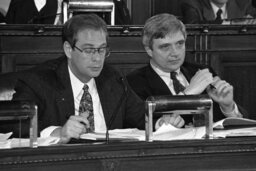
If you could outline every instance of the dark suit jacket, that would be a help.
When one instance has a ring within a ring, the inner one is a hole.
[[[130,85],[137,94],[144,100],[145,100],[150,96],[172,95],[172,94],[168,87],[158,74],[153,70],[150,64],[142,68],[138,69],[127,75],[127,79]],[[184,63],[181,67],[181,71],[184,75],[186,78],[189,83],[191,79],[199,69],[202,69],[207,67],[205,66],[184,62]],[[224,118],[224,116],[221,111],[218,104],[214,102],[213,107],[214,105],[214,121],[216,121],[220,120]],[[192,122],[192,117],[187,115],[186,116],[182,116],[184,119],[186,124]],[[210,68],[209,67],[210,72],[212,72],[214,76],[216,75],[214,71]],[[241,109],[243,114],[244,110],[242,109]],[[240,106],[239,109],[240,111]]]
[[[210,0],[186,0],[181,4],[181,8],[183,17],[183,22],[186,24],[200,24],[205,23],[214,24],[215,16],[210,3]],[[227,3],[227,13],[228,19],[242,18],[249,14],[255,17],[256,17],[256,9],[252,7],[251,0],[229,0]]]
[[[66,57],[61,57],[61,58],[49,61],[40,66],[33,69],[26,73],[26,77],[18,81],[15,89],[16,93],[14,95],[13,100],[30,100],[35,101],[38,106],[38,115],[39,117],[38,132],[50,126],[63,126],[71,115],[74,115],[75,110],[74,107],[74,102],[69,74],[68,72],[67,61]],[[121,74],[106,64],[105,65],[101,73],[95,80],[105,119],[106,124],[110,129],[119,128],[135,128],[144,129],[144,115],[145,113],[144,102],[132,91],[127,82]],[[111,116],[117,114],[113,121],[112,125],[109,125]],[[22,132],[25,137],[28,133],[23,129],[26,132]],[[15,136],[19,132],[15,128]]]
[[[38,13],[38,11],[35,5],[34,0],[11,0],[8,11],[6,15],[6,23],[9,24],[54,24],[55,18],[56,18],[57,6],[57,0],[46,0],[46,4]]]

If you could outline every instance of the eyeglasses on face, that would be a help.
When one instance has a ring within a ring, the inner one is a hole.
[[[75,48],[85,55],[88,56],[90,56],[95,55],[96,51],[99,55],[106,57],[108,57],[110,53],[109,51],[109,47],[105,46],[107,47],[93,48],[85,48],[81,49],[75,45],[74,44],[74,48]]]

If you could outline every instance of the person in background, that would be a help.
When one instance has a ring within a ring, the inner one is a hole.
[[[105,131],[108,129],[135,128],[144,129],[145,124],[144,120],[145,114],[145,110],[144,103],[129,86],[124,76],[110,66],[104,63],[109,54],[107,25],[100,17],[95,14],[86,15],[75,15],[64,24],[63,31],[63,48],[66,55],[56,59],[48,61],[28,71],[25,76],[18,81],[15,87],[15,93],[12,100],[30,100],[35,102],[38,106],[38,129],[41,133],[41,137],[47,137],[49,136],[60,137],[60,143],[67,143],[73,138],[78,139],[82,133]],[[11,130],[17,134],[19,130]],[[24,135],[28,133],[24,132]]]
[[[226,117],[241,117],[247,112],[236,104],[233,98],[233,87],[227,82],[219,78],[212,69],[205,66],[185,62],[185,53],[186,51],[185,44],[187,36],[185,25],[181,21],[171,14],[158,14],[148,19],[145,24],[143,31],[142,41],[145,49],[150,59],[150,63],[146,66],[138,69],[127,75],[127,80],[134,91],[145,101],[150,96],[173,95],[198,95],[203,93],[207,93],[211,97],[214,102],[214,121],[217,121]],[[182,116],[178,115],[169,115],[165,118],[168,122],[177,127],[182,127],[185,125],[190,125],[194,122],[192,116],[186,115]]]
[[[255,9],[256,7],[256,0],[252,0],[252,4]]]
[[[181,9],[183,17],[183,22],[186,24],[255,24],[256,9],[252,6],[252,4],[251,0],[185,0],[181,5]]]
[[[6,23],[9,24],[58,24],[60,21],[61,10],[61,6],[62,0],[11,0],[6,16]]]
[[[5,16],[0,12],[0,24],[2,24],[6,22],[5,20]]]
[[[130,25],[131,23],[131,19],[129,11],[126,4],[124,0],[114,0],[115,6],[115,24],[118,25]]]

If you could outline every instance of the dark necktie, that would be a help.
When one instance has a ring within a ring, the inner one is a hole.
[[[222,19],[221,15],[223,11],[220,9],[219,9],[216,14],[216,20],[215,18],[216,23],[222,23]]]
[[[90,126],[87,130],[86,132],[94,132],[95,128],[94,126],[94,122],[93,105],[92,98],[88,90],[89,89],[88,85],[85,84],[83,88],[84,92],[81,99],[79,107],[79,115],[81,115],[83,113],[88,113],[89,117],[88,115],[87,119],[89,122],[89,126]]]
[[[173,82],[173,86],[176,93],[177,94],[178,94],[183,91],[185,90],[185,88],[180,82],[177,78],[177,72],[171,72],[171,78]]]

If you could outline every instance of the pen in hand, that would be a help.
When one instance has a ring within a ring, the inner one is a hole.
[[[211,89],[216,89],[216,87],[214,85],[210,84],[209,85]]]
[[[216,87],[214,85],[210,84],[209,85],[211,89],[216,89]],[[200,71],[201,71],[201,69],[197,70]]]

